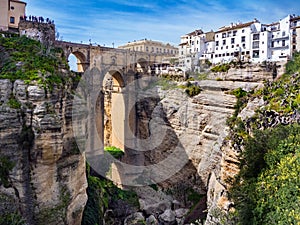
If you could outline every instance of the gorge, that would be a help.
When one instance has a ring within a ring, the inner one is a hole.
[[[141,78],[150,76],[134,64],[128,64],[129,79],[138,80],[132,87],[139,89],[134,99],[124,97],[125,107],[129,105],[134,106],[134,110],[125,108],[128,125],[123,127],[125,136],[124,155],[112,166],[110,160],[106,171],[119,178],[114,183],[97,174],[97,169],[89,165],[88,155],[81,151],[81,144],[74,136],[74,99],[83,100],[77,91],[81,84],[83,75],[69,71],[65,53],[62,49],[17,35],[10,37],[3,34],[0,38],[0,160],[1,165],[0,196],[0,206],[1,224],[178,224],[238,224],[237,220],[242,221],[241,209],[233,193],[243,194],[243,191],[232,193],[231,187],[238,186],[238,180],[234,183],[235,175],[247,181],[239,172],[243,171],[241,153],[248,147],[247,142],[256,135],[256,130],[268,130],[284,125],[299,124],[300,117],[299,110],[300,99],[299,86],[299,55],[287,65],[287,73],[273,82],[273,72],[267,65],[235,64],[226,72],[209,72],[204,79],[196,76],[184,82],[176,82],[170,78],[161,78],[151,77],[145,81]],[[95,107],[95,127],[99,134],[107,137],[106,142],[112,145],[112,124],[100,129],[97,125],[114,119],[114,114],[109,118],[113,101],[102,91]],[[288,154],[295,158],[292,165],[299,161],[299,127],[295,127],[290,137],[295,145]],[[108,94],[126,93],[126,86],[112,73],[110,79],[117,79],[119,85],[107,89]],[[147,168],[130,174],[119,163],[130,164]],[[126,137],[130,131],[135,135],[134,145],[128,144]],[[85,117],[82,117],[85,139],[91,136],[85,123]],[[91,67],[86,69],[85,73],[96,79],[93,73],[95,69]],[[291,216],[294,222],[299,220],[296,207]],[[293,196],[299,197],[299,191],[296,187],[293,191]],[[159,165],[158,170],[152,169],[151,165]],[[294,188],[300,183],[296,179]],[[118,68],[119,58],[115,61]],[[253,214],[251,219],[259,217]],[[122,90],[113,92],[114,88]],[[250,220],[248,224],[256,224]]]

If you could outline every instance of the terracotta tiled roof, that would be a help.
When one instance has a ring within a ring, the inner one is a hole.
[[[231,26],[226,27],[222,27],[215,33],[218,33],[228,31],[242,28],[247,27],[253,24],[254,23],[256,22],[254,21],[250,21],[252,22],[242,23],[244,24],[239,24]]]
[[[190,33],[189,33],[185,35],[192,36],[199,35],[204,33],[201,29],[197,29],[199,30],[196,30]]]
[[[300,16],[296,16],[298,17],[291,18],[291,21],[299,20],[300,18]]]
[[[186,42],[184,43],[180,43],[179,46],[183,46],[189,44]]]

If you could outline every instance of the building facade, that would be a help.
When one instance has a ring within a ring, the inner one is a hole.
[[[292,52],[300,51],[300,16],[297,16],[293,15],[291,19],[291,31],[290,29],[291,38]]]
[[[181,42],[179,45],[179,67],[181,67],[183,71],[198,71],[200,68],[200,62],[199,60],[204,57],[211,57],[210,53],[214,52],[214,32],[211,32],[205,33],[200,29],[198,29],[194,31],[185,35],[181,36]]]
[[[16,0],[0,0],[0,30],[5,31],[9,30],[10,29],[17,29],[21,17],[25,18],[25,13],[26,3],[22,1]]]
[[[117,48],[124,49],[131,51],[135,51],[146,52],[154,54],[162,54],[170,57],[175,56],[178,54],[178,48],[168,43],[166,44],[158,41],[154,41],[145,39],[137,41],[129,42],[126,44],[122,46],[120,46]]]
[[[189,70],[195,71],[195,65],[198,65],[198,60],[209,60],[212,64],[227,63],[233,60],[251,61],[257,63],[265,61],[271,61],[275,62],[288,60],[292,56],[293,52],[300,51],[300,16],[288,15],[288,16],[275,23],[269,24],[263,24],[256,19],[249,22],[232,24],[220,28],[215,32],[211,32],[205,33],[201,30],[197,30],[191,33],[181,36],[181,40],[179,46],[179,59],[181,68],[186,71]]]

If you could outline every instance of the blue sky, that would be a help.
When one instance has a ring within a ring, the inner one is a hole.
[[[235,22],[247,22],[256,18],[263,23],[271,23],[283,18],[289,14],[293,14],[300,15],[300,1],[285,0],[244,0],[205,0],[201,1],[191,0],[179,0],[175,1],[157,0],[148,1],[128,0],[109,0],[105,1],[99,0],[71,1],[73,0],[45,0],[41,1],[33,0],[25,0],[27,3],[27,15],[32,15],[48,17],[54,20],[58,31],[65,41],[89,43],[89,38],[94,43],[110,47],[122,45],[130,41],[144,39],[144,38],[166,42],[176,45],[180,43],[180,36],[196,29],[201,29],[204,31],[216,30],[220,27]]]

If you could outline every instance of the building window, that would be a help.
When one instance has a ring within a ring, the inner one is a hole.
[[[237,32],[238,31],[233,31],[233,36],[236,36]]]
[[[218,50],[218,47],[216,47],[216,50]]]
[[[221,47],[221,50],[223,50],[223,47]]]
[[[259,51],[257,50],[255,51],[253,51],[253,58],[259,58]]]
[[[293,31],[292,35],[296,35],[296,29],[293,29]]]
[[[216,46],[219,46],[219,41],[216,41]]]
[[[15,9],[14,6],[11,6],[10,9],[13,10]]]
[[[228,49],[228,46],[226,46],[226,49]]]
[[[15,17],[10,17],[10,22],[11,24],[15,24]]]
[[[222,36],[222,38],[226,38],[226,33],[223,33]]]
[[[148,47],[146,47],[146,52],[148,52]]]
[[[262,46],[264,43],[264,41],[262,41]]]
[[[282,40],[282,46],[286,46],[285,40]]]
[[[255,49],[259,48],[259,42],[253,42],[252,46],[254,50]]]
[[[192,45],[194,45],[194,41],[192,41]]]
[[[241,38],[241,42],[245,42],[245,38],[247,37],[243,36]]]
[[[259,40],[259,34],[253,34],[253,40]]]
[[[235,38],[231,38],[231,44],[234,44],[235,42]]]
[[[271,46],[273,49],[274,45],[274,41],[271,42]]]
[[[286,34],[286,32],[284,30],[282,33],[283,38]]]
[[[234,48],[234,45],[232,45],[231,48]]]
[[[226,45],[226,40],[223,40],[223,45]]]
[[[243,33],[246,31],[243,29],[242,32]]]

